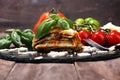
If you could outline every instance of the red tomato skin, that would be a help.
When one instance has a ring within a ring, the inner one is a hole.
[[[108,45],[111,46],[115,45],[116,44],[120,43],[120,32],[119,32],[115,30],[111,31],[107,36],[108,40]]]
[[[100,30],[92,34],[91,39],[97,43],[103,46],[106,46],[107,42],[107,37],[105,33],[106,32],[104,32]]]
[[[36,30],[39,25],[40,23],[41,25],[42,21],[46,20],[46,18],[47,20],[50,14],[50,12],[45,12],[43,13],[42,14],[39,18],[36,24],[34,25],[33,32],[36,33]],[[61,12],[58,12],[57,15],[61,17],[66,18]]]
[[[91,33],[89,31],[85,30],[82,30],[78,32],[81,39],[82,44],[85,45],[89,45],[82,39],[87,39],[91,37]]]

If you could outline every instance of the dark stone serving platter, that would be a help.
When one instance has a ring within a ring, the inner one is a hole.
[[[32,56],[26,57],[22,57],[11,55],[6,54],[4,53],[0,53],[0,58],[3,59],[13,61],[18,62],[22,63],[20,62],[25,63],[66,63],[81,62],[85,62],[90,61],[88,62],[92,61],[96,61],[109,60],[114,59],[120,57],[120,50],[117,50],[112,54],[107,53],[109,54],[93,54],[90,56],[85,56],[77,57],[79,56],[67,57],[58,57],[54,58],[50,57],[45,57],[38,59],[33,58]]]

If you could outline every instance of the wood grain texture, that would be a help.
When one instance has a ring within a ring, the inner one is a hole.
[[[79,76],[79,79],[82,80],[80,79],[85,80],[120,80],[120,70],[119,65],[120,67],[120,60],[119,62],[120,59],[116,59],[114,60],[103,61],[93,62],[87,62],[81,63],[83,62],[76,62],[75,64],[76,70]]]
[[[15,63],[14,62],[2,60],[0,58],[0,80],[5,80],[9,73],[13,67]]]
[[[78,80],[77,73],[76,75],[75,69],[73,64],[27,64],[17,63],[12,70],[8,76],[6,80]]]

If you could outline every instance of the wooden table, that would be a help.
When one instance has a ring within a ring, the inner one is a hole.
[[[120,80],[120,60],[119,58],[117,59],[105,61],[89,62],[83,62],[67,63],[38,63],[36,64],[32,63],[17,63],[10,61],[8,61],[0,59],[0,80]]]

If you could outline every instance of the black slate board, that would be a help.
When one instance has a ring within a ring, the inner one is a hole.
[[[25,63],[66,63],[81,62],[85,62],[90,61],[88,62],[92,61],[96,61],[109,60],[114,59],[120,57],[120,50],[116,50],[114,54],[92,54],[91,56],[79,57],[60,57],[56,58],[48,57],[44,57],[40,59],[35,59],[31,57],[24,57],[14,56],[8,55],[4,53],[0,53],[0,58],[3,59],[13,61],[18,62],[22,63],[20,62]]]

